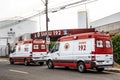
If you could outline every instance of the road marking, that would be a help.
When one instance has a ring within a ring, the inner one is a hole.
[[[22,71],[10,69],[9,71],[14,72],[26,74],[28,74],[30,73]]]

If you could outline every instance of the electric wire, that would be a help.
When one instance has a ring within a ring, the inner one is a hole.
[[[61,6],[50,8],[48,10],[49,13],[53,13],[64,9],[73,8],[73,7],[79,6],[79,5],[87,4],[87,3],[93,2],[98,0],[80,0],[80,1],[78,1]],[[37,14],[34,14],[21,20],[17,20],[15,23],[8,24],[0,28],[3,28],[7,26],[15,25],[25,21],[36,16],[45,14],[45,10],[44,9],[39,11]],[[67,2],[70,2],[71,0],[68,0]],[[73,0],[72,0],[73,1]]]

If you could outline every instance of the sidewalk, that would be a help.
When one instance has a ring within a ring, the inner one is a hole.
[[[114,68],[105,68],[105,71],[115,72],[119,72],[120,74],[120,68],[112,67]]]
[[[116,72],[120,72],[120,65],[117,63],[115,61],[113,67],[109,68],[105,68],[106,71]]]
[[[8,58],[0,58],[0,62],[4,61],[8,61]]]

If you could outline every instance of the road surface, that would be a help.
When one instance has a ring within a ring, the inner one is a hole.
[[[105,71],[101,73],[99,73],[93,70],[94,71],[88,70],[88,71],[84,73],[80,73],[75,69],[67,69],[58,67],[54,69],[48,69],[46,65],[42,66],[36,65],[25,66],[22,64],[20,64],[10,65],[8,61],[6,60],[2,60],[4,61],[0,61],[0,80],[120,80],[120,73],[114,72],[109,72]]]

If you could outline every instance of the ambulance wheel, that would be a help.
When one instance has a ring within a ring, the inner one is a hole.
[[[104,69],[105,68],[96,68],[97,72],[102,72]]]
[[[41,67],[44,63],[45,62],[39,62],[39,64]]]
[[[79,62],[77,68],[80,73],[84,73],[86,70],[85,64],[83,62]]]
[[[12,58],[10,60],[10,64],[14,64],[14,62]]]
[[[49,69],[53,69],[54,67],[53,63],[50,59],[47,64]]]
[[[66,69],[70,69],[67,65],[65,68]]]
[[[24,65],[27,66],[29,65],[29,63],[27,59],[24,60]]]

